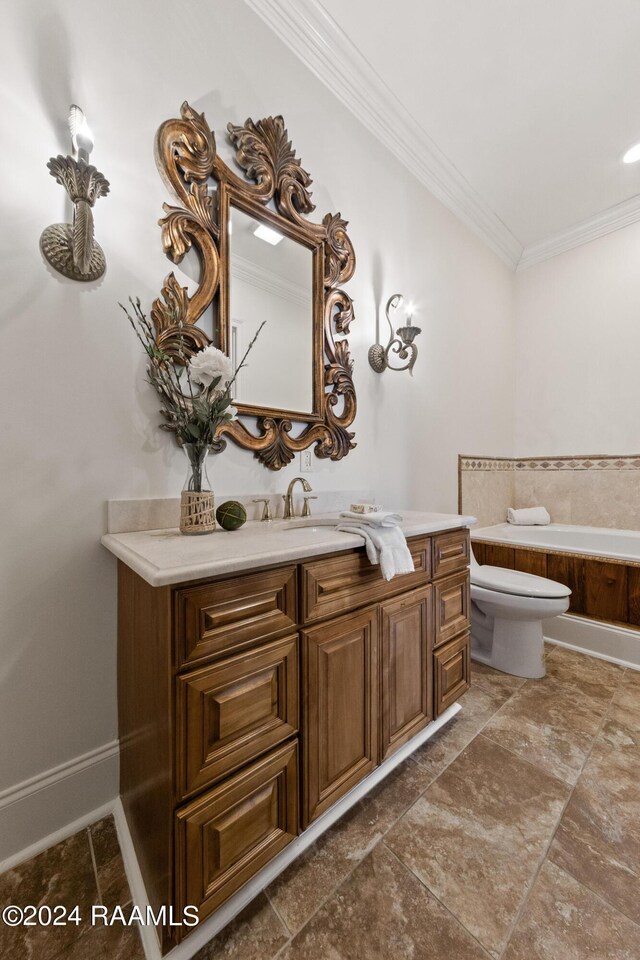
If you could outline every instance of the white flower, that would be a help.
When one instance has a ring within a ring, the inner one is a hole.
[[[237,408],[233,406],[229,406],[226,412],[231,416],[232,420],[233,420],[237,419],[238,413]]]
[[[208,346],[194,355],[189,362],[189,373],[192,381],[201,385],[205,388],[209,387],[213,380],[220,377],[219,390],[223,390],[232,377],[232,368],[230,358],[215,346]]]

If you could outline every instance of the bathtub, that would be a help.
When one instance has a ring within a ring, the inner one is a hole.
[[[544,526],[521,526],[505,523],[471,531],[472,539],[533,548],[551,551],[559,551],[597,557],[603,557],[640,564],[640,531],[625,530],[558,524],[551,524]]]
[[[543,526],[521,526],[504,523],[471,531],[474,554],[479,563],[505,567],[545,577],[566,584],[572,591],[569,613],[545,623],[545,637],[550,640],[640,670],[640,531],[554,524]]]

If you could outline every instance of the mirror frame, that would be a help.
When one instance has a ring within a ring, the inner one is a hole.
[[[217,453],[226,447],[226,438],[251,451],[268,468],[277,470],[287,465],[297,453],[314,444],[317,457],[340,460],[355,447],[353,432],[348,429],[355,418],[357,407],[347,335],[354,317],[352,300],[340,286],[352,278],[357,260],[341,214],[327,214],[319,224],[304,217],[315,209],[308,189],[312,181],[292,147],[281,115],[226,128],[236,152],[236,161],[246,177],[238,176],[217,154],[215,138],[203,114],[199,114],[185,101],[181,108],[181,117],[165,121],[158,130],[155,147],[156,164],[166,185],[173,191],[182,206],[162,205],[166,215],[159,221],[165,254],[178,265],[192,246],[199,254],[201,271],[197,289],[191,296],[171,272],[165,279],[160,296],[153,303],[151,316],[158,345],[172,356],[189,356],[212,343],[229,354],[229,252],[228,223],[230,203],[313,250],[313,412],[302,413],[238,403],[239,418],[221,427],[212,449]],[[196,323],[211,304],[214,308],[213,340]],[[297,436],[291,436],[294,422],[304,424]],[[214,193],[209,190],[211,178],[218,185]]]

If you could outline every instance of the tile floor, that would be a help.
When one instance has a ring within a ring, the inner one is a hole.
[[[196,960],[391,960],[478,960],[489,957],[522,960],[640,960],[640,674],[558,648],[549,649],[547,678],[525,682],[473,664],[473,685],[462,701],[463,711],[333,827],[202,951]],[[111,817],[0,877],[0,904],[38,902],[126,904],[131,901]],[[25,932],[0,926],[0,957],[7,960],[144,960],[136,930],[124,928],[38,928]]]

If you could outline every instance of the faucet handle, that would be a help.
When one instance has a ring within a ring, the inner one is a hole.
[[[270,502],[270,498],[257,498],[252,501],[255,503],[261,503],[264,505],[263,507],[261,519],[263,521],[271,521],[272,519],[271,507]]]
[[[302,517],[307,517],[311,516],[311,509],[309,503],[310,499],[311,500],[319,499],[315,495],[311,496],[304,496],[304,504],[302,512]]]

